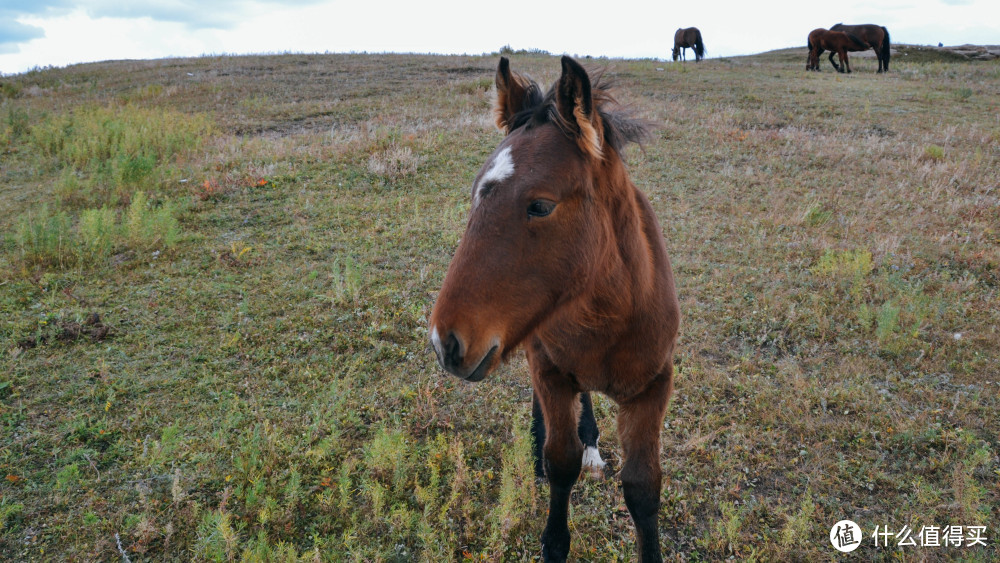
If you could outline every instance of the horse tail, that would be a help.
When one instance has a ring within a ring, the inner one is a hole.
[[[881,28],[884,33],[884,37],[881,48],[881,52],[883,61],[883,65],[884,71],[888,71],[889,62],[890,56],[890,36],[888,31],[886,27],[882,26]]]
[[[704,57],[706,51],[705,47],[700,30],[696,30],[696,40],[694,48],[696,54],[696,58],[700,59]]]

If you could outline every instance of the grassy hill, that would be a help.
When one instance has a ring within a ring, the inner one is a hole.
[[[496,56],[285,55],[106,62],[2,77],[0,105],[0,558],[18,560],[234,560],[529,560],[537,557],[548,488],[534,482],[529,445],[530,388],[522,358],[476,386],[442,375],[427,344],[426,318],[465,223],[470,181],[500,139],[489,114]],[[859,57],[850,76],[804,71],[805,49],[684,64],[647,60],[588,61],[618,79],[619,99],[661,125],[652,143],[627,155],[633,178],[656,207],[674,264],[683,315],[675,392],[664,431],[661,529],[665,554],[687,560],[831,558],[830,527],[840,519],[853,518],[869,536],[875,527],[986,526],[987,546],[902,547],[903,558],[996,560],[1000,514],[1000,63],[894,59],[889,75],[875,75],[876,61]],[[632,527],[613,472],[620,466],[612,403],[600,396],[595,401],[609,478],[581,481],[572,499],[573,560],[632,560]],[[512,65],[547,84],[557,76],[559,59],[542,54],[514,54]],[[878,547],[866,536],[861,557],[887,560],[901,556],[895,546]]]

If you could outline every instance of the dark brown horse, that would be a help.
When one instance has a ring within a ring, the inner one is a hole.
[[[686,49],[691,47],[694,51],[696,56],[696,62],[701,60],[704,56],[705,52],[705,48],[699,28],[692,27],[690,28],[680,28],[675,32],[674,45],[672,52],[672,57],[675,62],[679,58],[685,61]]]
[[[873,24],[849,25],[839,23],[831,27],[831,31],[840,31],[848,33],[858,38],[865,44],[865,48],[850,48],[849,51],[862,51],[868,48],[873,49],[878,60],[878,73],[887,72],[889,68],[890,50],[890,37],[887,28]],[[831,52],[829,57],[832,65],[837,68],[833,60],[833,53]]]
[[[830,31],[823,28],[818,28],[809,33],[807,40],[809,51],[806,70],[819,71],[819,56],[826,50],[831,51],[831,63],[833,53],[837,54],[841,62],[841,66],[834,65],[838,72],[851,72],[847,52],[851,46],[855,52],[860,45],[864,49],[868,48],[860,39],[848,33],[837,31]]]
[[[660,435],[672,384],[672,358],[679,325],[679,307],[662,232],[648,199],[630,180],[621,157],[626,144],[642,140],[648,134],[645,125],[618,109],[599,77],[594,83],[586,71],[570,57],[562,57],[562,76],[544,96],[535,83],[510,70],[507,58],[501,58],[496,75],[496,123],[506,136],[478,173],[473,185],[468,225],[449,268],[430,319],[430,339],[442,368],[466,381],[479,381],[523,345],[545,430],[543,461],[551,492],[548,517],[541,541],[544,561],[564,561],[569,551],[570,535],[567,520],[571,490],[580,475],[584,450],[578,432],[582,393],[600,391],[618,403],[617,429],[625,457],[620,473],[625,502],[635,525],[641,562],[661,561],[657,521],[661,488]]]

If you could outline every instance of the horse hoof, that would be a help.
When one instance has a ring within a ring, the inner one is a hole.
[[[542,537],[542,560],[547,563],[560,563],[566,561],[569,552],[570,540],[570,536],[568,528],[557,532],[546,528]]]

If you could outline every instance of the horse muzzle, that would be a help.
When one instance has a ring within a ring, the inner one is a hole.
[[[461,379],[471,382],[479,382],[491,371],[500,350],[499,338],[494,337],[490,343],[490,347],[486,353],[480,357],[478,361],[470,363],[467,357],[468,350],[465,341],[455,332],[449,331],[443,340],[435,326],[431,333],[430,339],[440,365],[444,370]]]

